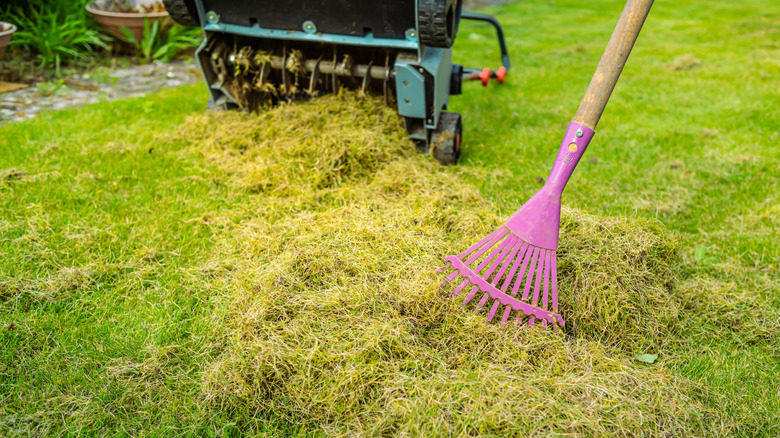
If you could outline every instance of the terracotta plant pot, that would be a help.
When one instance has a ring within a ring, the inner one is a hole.
[[[5,52],[6,48],[10,43],[12,35],[16,30],[16,28],[13,24],[2,22],[0,22],[0,60]]]
[[[160,22],[160,32],[167,32],[173,24],[173,20],[169,19],[169,14],[166,12],[144,13],[130,13],[112,12],[96,9],[91,2],[85,7],[99,25],[104,28],[107,32],[121,40],[126,40],[126,37],[122,31],[122,26],[126,27],[134,36],[137,41],[141,41],[143,37],[144,27],[145,20],[149,20],[150,24],[156,21]]]

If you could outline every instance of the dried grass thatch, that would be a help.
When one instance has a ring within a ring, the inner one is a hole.
[[[442,279],[433,274],[444,255],[456,252],[501,224],[490,203],[461,178],[468,168],[443,168],[415,152],[394,113],[375,100],[346,96],[325,98],[253,115],[221,112],[191,119],[175,140],[189,143],[223,171],[235,186],[254,192],[253,219],[235,226],[233,246],[225,244],[231,268],[208,267],[208,281],[221,290],[224,312],[214,316],[215,331],[223,333],[223,351],[204,376],[204,393],[212,403],[260,411],[335,435],[366,436],[400,435],[417,436],[481,435],[504,436],[545,433],[684,435],[695,405],[685,396],[684,385],[660,366],[651,367],[631,360],[633,353],[660,346],[675,328],[677,306],[673,296],[676,240],[654,223],[615,218],[602,218],[567,209],[564,213],[560,269],[562,308],[568,321],[564,336],[537,329],[509,329],[483,323],[483,317],[461,310],[436,287]]]

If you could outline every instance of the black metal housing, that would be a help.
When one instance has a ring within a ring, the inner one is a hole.
[[[407,30],[416,28],[415,0],[394,0],[390,2],[341,0],[337,1],[319,0],[250,1],[234,0],[204,0],[204,10],[218,12],[223,23],[250,26],[257,24],[262,28],[286,30],[301,30],[303,22],[309,20],[314,21],[317,26],[317,32],[342,35],[363,36],[371,32],[375,37],[403,39]],[[289,11],[296,11],[293,15]]]

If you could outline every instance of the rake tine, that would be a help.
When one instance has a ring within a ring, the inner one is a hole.
[[[443,289],[444,287],[457,277],[457,271],[449,265],[444,265],[436,270],[436,272],[441,274],[450,270],[452,271],[439,287]]]
[[[497,284],[503,276],[506,270],[507,269],[522,245],[520,240],[516,239],[514,244],[511,249],[509,256],[505,257],[503,260],[501,267],[491,283],[495,287]]]
[[[501,326],[504,326],[506,323],[507,322],[512,310],[512,307],[510,306],[506,306],[505,310],[500,323]]]
[[[468,265],[479,259],[482,255],[490,249],[494,247],[500,240],[501,242],[497,250],[504,247],[507,243],[508,239],[502,241],[507,233],[503,233],[496,236],[496,237],[486,244],[476,252],[471,255],[467,260],[465,264]],[[489,256],[488,259],[492,258],[492,256]]]
[[[518,239],[514,237],[507,239],[507,244],[485,273],[484,278],[488,279],[492,275],[496,268],[498,268],[499,264],[503,267],[507,264],[508,260],[506,256],[509,251],[514,247]],[[511,239],[511,245],[509,242]]]
[[[475,261],[483,254],[497,243],[504,238],[507,233],[506,229],[500,228],[489,235],[463,253],[462,253],[457,257],[461,258],[469,254],[482,246],[482,248],[468,259],[465,264],[468,265]],[[442,285],[444,285],[457,277],[458,273],[457,271],[453,272],[447,277]],[[488,243],[483,246],[481,245],[491,237],[493,237]],[[506,241],[501,243],[504,245]],[[489,259],[493,257],[488,257]]]
[[[538,258],[541,250],[539,247],[535,247],[532,258],[530,263],[529,268],[525,282],[524,291],[522,296],[522,300],[525,301],[527,300],[533,280],[534,273]],[[533,326],[534,317],[530,317],[528,323]],[[519,324],[523,316],[519,316],[517,320]]]
[[[501,290],[505,293],[512,280],[512,279],[527,251],[529,247],[528,243],[523,242],[522,246],[518,252],[512,267],[503,284]]]
[[[479,289],[479,287],[478,286],[474,286],[471,291],[467,296],[464,301],[463,300],[462,306],[466,306],[471,300],[475,295]]]
[[[492,307],[487,316],[487,322],[491,322],[497,311],[500,305],[500,301],[496,300],[495,299]]]
[[[507,228],[501,227],[490,234],[486,236],[478,242],[470,247],[462,253],[458,255],[458,258],[462,259],[474,251],[479,248],[487,242],[492,240],[494,237],[497,240],[504,237],[508,232]],[[500,233],[502,234],[498,237],[495,237]]]
[[[517,238],[513,236],[501,243],[504,248],[499,256],[495,258],[495,259],[484,275],[484,278],[489,278],[498,266],[503,261],[506,265],[506,260],[505,258],[506,254],[514,245],[517,241]],[[489,297],[489,293],[486,293],[480,301],[475,311],[479,311],[484,305]],[[477,272],[481,271],[481,269],[487,260],[492,260],[492,253],[491,256],[487,259],[478,267]],[[510,240],[512,243],[511,247],[509,244]]]
[[[552,307],[554,313],[558,313],[558,296],[557,273],[557,256],[555,251],[552,251],[551,263],[552,293]]]
[[[536,247],[534,251],[525,283],[524,291],[521,299],[525,302],[528,298],[533,281],[534,270],[537,263],[538,255],[539,257],[540,248]]]
[[[523,312],[522,311],[518,311],[518,315],[516,319],[516,324],[520,327],[524,326],[522,321],[524,316],[525,316]]]
[[[538,265],[536,268],[536,275],[534,283],[534,292],[531,304],[533,306],[537,306],[539,298],[540,288],[541,288],[544,265],[544,258],[546,255],[547,250],[542,249],[538,261]],[[529,325],[533,326],[537,317],[533,316],[529,320]],[[528,280],[531,280],[530,276]]]
[[[483,307],[490,297],[489,293],[485,293],[479,302],[475,309],[475,312],[479,312]]]
[[[549,288],[551,269],[551,251],[547,250],[545,255],[544,276],[543,275],[544,282],[543,287],[542,308],[546,310],[548,309],[549,297]]]
[[[499,244],[499,246],[494,249],[478,266],[474,271],[478,273],[484,269],[488,264],[496,258],[496,255],[500,253],[508,244],[510,239],[506,239]]]
[[[469,282],[468,280],[463,280],[463,282],[451,293],[450,297],[453,298],[461,292]],[[443,287],[443,284],[442,286],[439,287]]]
[[[523,264],[517,276],[511,293],[516,296],[525,274],[527,268],[534,252],[529,244],[529,247],[524,256]]]

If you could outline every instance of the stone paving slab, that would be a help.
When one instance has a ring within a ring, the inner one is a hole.
[[[165,87],[173,87],[202,81],[200,70],[195,62],[174,61],[170,63],[155,63],[118,69],[98,77],[87,74],[66,77],[59,82],[46,83],[0,94],[0,123],[24,120],[34,117],[41,111],[59,110],[105,100],[113,100],[123,98],[141,96]]]

